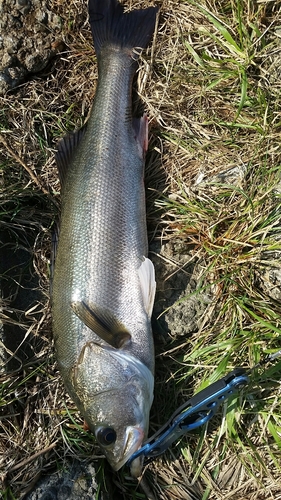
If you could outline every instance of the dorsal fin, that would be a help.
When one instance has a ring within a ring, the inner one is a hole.
[[[50,267],[50,283],[49,287],[50,295],[51,302],[52,302],[53,284],[53,280],[55,264],[56,259],[58,242],[59,234],[59,221],[55,221],[55,222],[53,226],[51,237],[52,236],[51,242],[51,246]]]
[[[64,187],[65,181],[69,164],[70,164],[76,150],[84,134],[86,129],[86,125],[81,128],[81,129],[62,138],[58,144],[57,152],[55,156],[57,166],[61,185],[62,189]]]

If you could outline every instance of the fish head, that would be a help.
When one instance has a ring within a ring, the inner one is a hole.
[[[126,386],[126,394],[114,389],[108,392],[106,405],[103,398],[97,398],[97,403],[102,410],[99,416],[101,421],[95,422],[94,430],[97,441],[108,461],[114,470],[119,470],[129,459],[134,452],[140,448],[147,434],[148,421],[149,417],[149,408],[142,405],[137,404],[134,394],[134,388]],[[108,406],[109,399],[112,406],[106,412],[105,407]],[[91,426],[92,420],[90,414],[87,421]],[[96,412],[96,405],[94,409]]]
[[[119,470],[129,459],[133,453],[139,449],[147,436],[149,423],[149,413],[153,398],[153,391],[154,379],[150,370],[139,360],[131,354],[123,350],[105,349],[95,344],[90,343],[85,346],[72,375],[72,388],[75,392],[75,400],[90,430],[94,432],[99,446],[114,470]],[[133,462],[132,472],[134,476],[140,475],[142,466],[141,459]]]

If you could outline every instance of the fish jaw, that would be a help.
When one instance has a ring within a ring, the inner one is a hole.
[[[105,452],[107,459],[111,465],[114,470],[117,471],[127,462],[132,455],[134,453],[140,448],[143,442],[145,435],[144,429],[141,427],[133,427],[129,426],[126,430],[126,436],[124,441],[123,452],[123,458],[117,461],[111,456]]]
[[[119,470],[141,446],[147,435],[149,423],[149,413],[153,398],[154,377],[149,369],[131,353],[98,345],[94,343],[87,343],[82,350],[78,361],[72,371],[69,379],[68,390],[83,415],[90,430],[95,433],[97,441],[103,453],[114,470]],[[114,432],[116,439],[111,443],[105,443],[101,438],[102,432],[108,430]],[[141,464],[138,465],[136,473],[141,474]]]
[[[141,476],[143,465],[144,456],[139,456],[131,462],[130,467],[130,471],[131,475],[133,478],[137,478],[140,476]]]

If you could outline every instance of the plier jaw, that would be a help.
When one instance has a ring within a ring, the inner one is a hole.
[[[209,421],[217,411],[221,404],[249,383],[249,376],[244,368],[236,368],[227,375],[196,394],[174,412],[174,413],[165,425],[159,429],[156,433],[145,442],[141,448],[132,455],[127,463],[128,466],[138,457],[143,456],[145,464],[164,452],[176,440],[181,436],[186,433],[193,430]]]

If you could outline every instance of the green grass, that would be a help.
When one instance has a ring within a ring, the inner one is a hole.
[[[187,93],[193,83],[194,92],[191,97],[181,96],[181,105],[188,107],[192,98],[194,105],[192,110],[193,124],[188,116],[181,130],[164,131],[162,139],[178,150],[181,167],[172,172],[167,163],[167,173],[171,180],[169,195],[162,196],[156,205],[163,211],[165,233],[168,238],[180,238],[195,254],[204,269],[193,295],[200,297],[208,290],[212,291],[213,300],[209,307],[210,314],[193,335],[173,351],[174,360],[179,359],[181,365],[176,377],[179,394],[191,383],[196,392],[220,378],[236,366],[252,367],[269,353],[280,348],[280,300],[274,296],[274,284],[267,281],[271,269],[280,270],[280,200],[279,189],[281,160],[280,149],[276,142],[280,122],[276,115],[276,88],[264,85],[260,77],[260,60],[268,49],[267,38],[261,25],[264,12],[262,6],[237,2],[229,4],[220,1],[211,12],[210,7],[185,1],[203,14],[202,26],[181,33],[181,40],[189,55],[189,63],[184,59],[176,68],[175,88],[185,86]],[[277,487],[280,470],[280,398],[278,388],[281,364],[275,361],[274,366],[257,369],[252,373],[250,386],[237,398],[227,403],[220,414],[206,428],[202,428],[197,439],[183,440],[179,447],[184,458],[195,475],[194,480],[200,480],[204,490],[202,498],[218,498],[213,485],[220,484],[220,491],[227,491],[231,498],[228,482],[219,482],[226,465],[233,471],[241,466],[250,483],[249,494],[258,491],[263,495],[265,485],[272,480],[272,488]],[[203,173],[201,183],[189,167],[188,162]],[[246,492],[238,488],[233,498],[246,498]],[[229,117],[221,119],[223,108],[227,111]],[[179,304],[190,299],[190,295],[179,299]],[[278,153],[272,156],[274,147]]]

